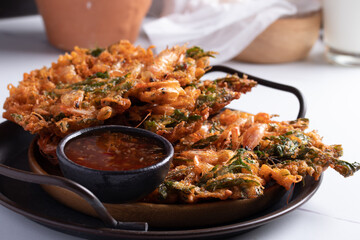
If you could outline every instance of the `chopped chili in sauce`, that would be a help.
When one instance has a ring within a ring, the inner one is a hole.
[[[165,156],[165,150],[148,138],[134,136],[118,132],[107,132],[101,134],[81,137],[73,140],[68,143],[65,148],[65,154],[69,159],[78,164],[93,169],[109,171],[121,171],[138,169],[153,165],[161,161]]]

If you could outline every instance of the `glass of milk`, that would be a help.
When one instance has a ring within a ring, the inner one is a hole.
[[[326,47],[326,57],[330,62],[342,65],[356,66],[360,66],[360,0],[323,0],[324,35],[324,39]]]

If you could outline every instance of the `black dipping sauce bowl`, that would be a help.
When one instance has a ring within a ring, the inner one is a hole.
[[[153,191],[162,183],[168,172],[174,152],[172,144],[167,140],[161,136],[147,130],[124,126],[114,125],[105,125],[103,126],[93,127],[80,130],[68,135],[62,139],[57,148],[57,154],[60,168],[64,176],[82,185],[87,188],[97,196],[102,202],[111,203],[121,203],[135,201],[145,196]],[[118,132],[132,136],[144,138],[154,143],[163,149],[165,154],[163,159],[159,162],[153,165],[135,170],[115,171],[106,171],[89,168],[78,164],[70,160],[65,153],[65,148],[68,143],[75,139],[98,134],[106,132],[114,133]]]

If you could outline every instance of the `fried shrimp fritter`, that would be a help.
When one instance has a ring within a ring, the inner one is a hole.
[[[76,48],[72,53],[60,56],[58,61],[49,68],[44,68],[24,74],[24,78],[17,87],[9,85],[10,96],[6,99],[4,117],[20,125],[26,130],[39,135],[37,142],[42,153],[53,163],[57,164],[56,147],[63,137],[72,132],[87,127],[106,124],[117,124],[133,126],[147,129],[165,137],[174,145],[175,153],[169,173],[162,184],[142,201],[160,203],[193,203],[207,201],[233,199],[249,199],[261,196],[268,185],[276,183],[287,189],[307,176],[311,176],[317,179],[329,166],[344,176],[349,176],[360,169],[360,164],[341,161],[342,149],[340,145],[325,145],[315,131],[307,132],[308,119],[281,122],[273,121],[271,114],[261,113],[255,115],[223,108],[233,100],[250,91],[257,83],[246,76],[229,75],[212,81],[199,79],[210,69],[209,59],[214,53],[205,51],[198,47],[176,46],[154,55],[151,50],[133,46],[128,41],[122,41],[105,49],[96,49],[92,50]]]
[[[40,136],[39,145],[42,152],[55,158],[54,143],[59,139],[74,131],[87,127],[105,124],[109,122],[136,126],[140,124],[144,127],[166,137],[173,142],[184,136],[197,130],[209,115],[218,111],[233,99],[239,98],[241,93],[245,93],[255,86],[256,82],[236,76],[229,77],[225,80],[200,82],[200,79],[209,68],[209,58],[214,52],[205,52],[197,47],[176,46],[170,49],[166,49],[159,54],[154,56],[151,50],[133,46],[127,41],[122,41],[105,49],[96,49],[92,50],[76,48],[73,52],[60,56],[57,63],[53,63],[51,67],[33,71],[29,74],[24,74],[24,78],[17,87],[9,85],[10,96],[5,100],[3,117],[20,124],[24,129]]]
[[[303,132],[308,126],[308,119],[298,119],[294,121],[286,121],[280,122],[272,120],[270,114],[262,113],[256,115],[227,109],[204,122],[199,130],[180,139],[175,146],[175,154],[172,167],[165,180],[146,200],[150,202],[176,203],[181,202],[192,203],[214,199],[242,199],[255,198],[261,196],[268,183],[275,182],[288,190],[292,185],[301,181],[305,176],[311,176],[317,179],[330,166],[345,177],[353,174],[360,169],[360,163],[350,163],[340,160],[342,149],[340,145],[325,145],[315,131]]]

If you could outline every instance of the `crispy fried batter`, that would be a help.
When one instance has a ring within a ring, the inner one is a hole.
[[[198,130],[209,115],[218,111],[232,100],[236,99],[256,85],[254,81],[231,76],[215,81],[200,82],[200,78],[209,68],[209,57],[212,53],[196,47],[189,49],[185,46],[178,46],[165,50],[155,57],[150,49],[146,50],[140,47],[135,47],[125,40],[104,49],[89,50],[77,48],[72,52],[59,57],[58,63],[53,63],[51,67],[33,71],[29,74],[24,74],[24,80],[16,87],[9,85],[10,94],[4,105],[5,110],[4,117],[21,125],[26,130],[40,135],[43,141],[39,141],[40,147],[45,154],[55,157],[55,152],[45,144],[53,145],[53,141],[46,142],[49,134],[60,138],[74,131],[87,127],[104,124],[110,121],[116,124],[125,124],[137,126],[141,123],[143,127],[164,136],[173,142],[184,136]]]
[[[180,139],[175,146],[175,156],[173,162],[173,166],[164,182],[156,191],[146,198],[146,201],[171,203],[172,202],[183,202],[192,203],[212,199],[229,199],[254,198],[263,194],[263,190],[267,184],[273,181],[287,189],[308,175],[317,179],[326,168],[330,166],[343,175],[348,176],[360,169],[360,165],[356,163],[352,164],[337,159],[342,155],[341,145],[328,146],[322,143],[320,138],[316,132],[304,132],[308,125],[308,119],[299,119],[295,121],[287,121],[279,122],[271,120],[271,116],[265,113],[254,115],[247,113],[227,109],[211,118],[205,121],[199,130]]]
[[[255,86],[257,82],[236,75],[228,76],[213,81],[200,79],[209,68],[209,59],[214,53],[204,51],[198,47],[177,46],[165,50],[155,57],[150,48],[146,50],[132,45],[124,40],[105,49],[92,50],[76,48],[72,53],[60,56],[57,63],[53,63],[51,67],[33,71],[29,74],[24,74],[24,78],[17,87],[9,85],[10,96],[6,99],[4,117],[19,124],[26,130],[39,135],[38,144],[43,154],[55,164],[56,160],[56,146],[65,135],[82,128],[105,124],[121,124],[145,128],[165,137],[174,144],[175,154],[171,169],[164,182],[143,201],[173,203],[193,203],[210,199],[232,199],[255,198],[261,195],[269,182],[274,181],[288,189],[308,175],[318,179],[323,171],[330,166],[345,176],[351,175],[360,168],[358,163],[351,164],[341,160],[342,150],[340,145],[328,146],[322,143],[321,139],[316,132],[304,132],[308,125],[308,119],[284,122],[273,121],[268,113],[260,113],[256,115],[227,109],[220,112],[225,106]]]

